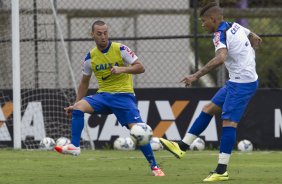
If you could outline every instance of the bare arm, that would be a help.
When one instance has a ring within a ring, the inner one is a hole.
[[[87,93],[89,85],[89,83],[91,76],[83,75],[79,85],[77,94],[76,99],[75,103],[76,102],[77,102],[83,98]]]
[[[221,49],[220,49],[216,52],[216,56],[212,59],[203,67],[194,74],[197,79],[198,79],[208,73],[213,69],[223,64],[227,56],[227,49],[223,48]]]
[[[258,49],[262,42],[262,40],[259,36],[252,32],[250,32],[249,36],[248,34],[248,39],[249,39],[251,44],[254,49]]]
[[[179,82],[184,82],[186,87],[190,86],[193,82],[197,80],[201,77],[205,75],[215,68],[223,64],[227,56],[227,50],[226,48],[222,48],[218,50],[217,49],[216,56],[212,59],[203,67],[195,73],[186,77]]]
[[[111,70],[111,73],[115,74],[124,73],[133,74],[137,74],[144,73],[145,71],[145,69],[142,63],[137,59],[132,65],[123,67],[113,66]]]

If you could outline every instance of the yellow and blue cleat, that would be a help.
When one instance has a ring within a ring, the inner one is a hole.
[[[202,181],[207,182],[212,182],[221,181],[225,181],[229,179],[228,172],[226,171],[225,173],[221,174],[219,174],[214,171],[215,172],[211,172],[208,177],[207,177]]]
[[[160,141],[161,143],[164,147],[166,149],[179,159],[183,158],[186,152],[181,150],[178,144],[178,143],[164,139],[165,138],[160,138]]]

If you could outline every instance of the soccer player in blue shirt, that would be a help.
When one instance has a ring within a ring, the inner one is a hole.
[[[84,113],[107,114],[115,114],[120,124],[130,129],[134,124],[143,122],[136,104],[137,102],[134,94],[133,85],[132,74],[139,74],[144,72],[145,70],[143,65],[133,51],[126,46],[116,42],[109,41],[108,34],[108,26],[102,21],[95,21],[92,26],[92,36],[97,46],[91,50],[86,56],[83,67],[83,75],[78,90],[75,104],[65,108],[65,110],[68,115],[72,114],[72,131],[71,144],[64,146],[56,146],[55,149],[57,152],[65,154],[78,155],[80,154],[80,139],[84,124]],[[150,165],[150,167],[154,176],[163,176],[165,175],[158,166],[151,147],[149,143],[145,145],[139,147],[140,148]],[[99,88],[96,94],[87,96],[85,97],[88,90],[90,79],[93,72],[98,82]]]
[[[216,3],[209,3],[201,10],[200,15],[202,26],[206,31],[213,34],[213,42],[215,46],[215,57],[212,59],[203,67],[195,73],[184,78],[181,82],[185,83],[186,88],[194,82],[215,68],[225,63],[225,65],[229,73],[229,79],[223,87],[219,89],[212,99],[210,103],[205,106],[200,114],[186,134],[182,141],[178,143],[161,138],[161,142],[167,150],[174,154],[177,158],[181,158],[185,155],[186,151],[195,139],[205,130],[213,116],[221,112],[222,124],[222,132],[220,142],[220,148],[218,164],[215,170],[206,178],[203,181],[207,182],[228,180],[229,178],[227,171],[227,167],[231,153],[236,141],[236,128],[250,100],[257,90],[258,84],[258,78],[255,67],[255,53],[254,48],[257,48],[263,40],[254,33],[235,22],[224,22],[222,10]]]

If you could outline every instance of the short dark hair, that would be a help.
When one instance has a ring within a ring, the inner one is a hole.
[[[99,20],[95,21],[92,25],[92,32],[94,32],[94,28],[96,24],[97,25],[102,26],[106,24],[104,21]]]
[[[211,2],[207,4],[200,10],[200,17],[207,15],[210,13],[214,13],[215,12],[221,14],[219,15],[223,15],[222,9],[218,6],[216,2]]]

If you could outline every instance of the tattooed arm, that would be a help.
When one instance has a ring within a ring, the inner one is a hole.
[[[262,40],[259,36],[252,32],[250,32],[249,36],[248,34],[248,39],[249,39],[251,44],[254,49],[255,49],[259,48],[260,44],[261,46]]]
[[[223,64],[227,56],[227,50],[226,48],[222,48],[216,51],[216,56],[212,59],[203,67],[195,73],[186,77],[179,82],[181,82],[185,83],[185,86],[188,87],[195,81],[199,79],[201,77],[208,73],[215,68]]]

